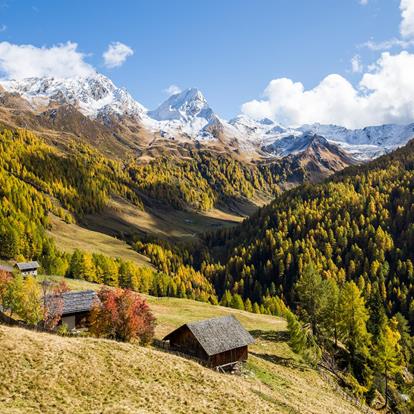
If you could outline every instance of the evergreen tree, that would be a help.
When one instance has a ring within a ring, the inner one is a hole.
[[[245,302],[244,307],[247,312],[252,312],[253,310],[252,304],[249,298],[247,298]]]
[[[220,305],[223,306],[229,307],[231,304],[232,300],[232,296],[230,292],[231,291],[226,290],[220,302]]]
[[[244,310],[244,305],[243,300],[239,294],[234,294],[232,298],[229,306],[235,309]]]
[[[345,283],[344,287],[341,292],[339,303],[340,318],[338,326],[339,334],[341,339],[347,345],[352,357],[357,353],[364,356],[368,355],[368,349],[370,342],[370,336],[367,330],[366,325],[367,321],[369,318],[368,312],[365,306],[365,302],[356,284],[352,281]]]
[[[324,312],[328,302],[327,292],[328,293],[326,280],[324,281],[314,265],[310,264],[305,267],[303,273],[296,286],[296,289],[300,303],[301,309],[303,309],[303,319],[311,324],[310,325],[313,335],[320,335],[320,324],[322,320]]]
[[[339,325],[340,320],[341,316],[339,306],[340,290],[337,284],[334,279],[329,279],[326,283],[326,289],[325,293],[327,296],[326,306],[324,308],[322,314],[322,326],[323,330],[328,337],[334,337],[335,346],[337,346]]]
[[[289,340],[289,344],[293,351],[299,354],[309,363],[313,365],[317,365],[321,358],[322,352],[315,339],[311,331],[303,327],[300,322],[297,318],[291,311],[286,311],[286,318],[288,322]]]
[[[382,327],[375,350],[375,365],[377,370],[382,373],[385,379],[385,408],[388,404],[388,383],[390,376],[394,375],[402,369],[402,359],[400,343],[401,336],[397,328],[398,323],[396,319],[393,318],[390,323]]]

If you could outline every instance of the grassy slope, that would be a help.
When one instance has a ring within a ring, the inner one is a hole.
[[[344,400],[313,370],[302,364],[290,350],[286,342],[286,324],[283,319],[264,315],[257,315],[189,300],[147,297],[158,320],[156,337],[160,338],[172,329],[188,321],[233,313],[256,338],[256,343],[251,346],[246,376],[238,377],[220,374],[185,359],[153,349],[88,338],[64,338],[12,328],[0,327],[0,341],[3,355],[0,361],[0,413],[51,412],[102,413],[186,413],[190,412],[211,413],[266,413],[357,413],[357,409]],[[81,281],[68,281],[73,289],[98,287]]]
[[[235,213],[225,212],[218,209],[213,209],[207,212],[183,211],[177,210],[160,204],[145,208],[145,211],[140,211],[134,206],[119,198],[114,198],[104,210],[98,214],[89,215],[84,218],[84,222],[88,228],[111,235],[116,235],[122,233],[127,233],[150,234],[160,238],[165,238],[171,240],[194,240],[198,233],[214,230],[221,227],[233,226],[243,220],[243,217]],[[245,206],[244,216],[255,211],[256,205]]]
[[[130,260],[141,266],[148,266],[152,267],[148,258],[136,252],[126,243],[114,237],[109,236],[103,233],[90,230],[75,224],[68,224],[59,218],[51,215],[50,217],[52,226],[49,233],[55,240],[58,247],[65,251],[70,252],[77,248],[83,250],[106,255],[113,257],[121,257],[125,260]]]

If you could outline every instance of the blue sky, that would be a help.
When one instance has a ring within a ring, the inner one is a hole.
[[[139,102],[152,109],[167,97],[164,90],[173,84],[183,88],[194,86],[202,90],[212,107],[226,119],[239,113],[242,103],[261,98],[264,90],[272,79],[286,77],[295,82],[301,82],[306,90],[314,88],[329,74],[339,74],[356,86],[361,78],[360,67],[354,74],[351,61],[357,54],[360,64],[365,67],[378,60],[382,51],[360,46],[370,40],[377,42],[400,38],[401,13],[399,0],[370,0],[363,6],[360,0],[275,0],[145,1],[34,1],[0,0],[0,39],[15,45],[29,44],[48,47],[70,41],[78,44],[78,50],[86,54],[85,60],[114,81],[117,85],[126,87]],[[117,41],[129,46],[134,52],[121,66],[110,69],[104,66],[102,55],[109,43]],[[391,53],[401,53],[401,47],[391,49]]]

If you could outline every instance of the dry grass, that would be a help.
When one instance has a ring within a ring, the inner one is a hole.
[[[242,377],[220,374],[183,358],[154,349],[90,338],[66,338],[14,328],[0,327],[0,340],[2,351],[0,362],[0,413],[211,413],[358,413],[357,409],[341,398],[315,371],[303,365],[290,350],[286,342],[286,323],[283,319],[265,315],[257,315],[189,300],[170,298],[157,298],[146,296],[158,321],[156,337],[161,338],[171,330],[189,321],[233,313],[256,338],[256,343],[251,346],[246,375]],[[73,289],[82,289],[99,286],[85,282],[68,280]]]
[[[244,219],[241,215],[214,209],[207,212],[182,211],[161,205],[156,206],[146,207],[146,211],[141,211],[131,204],[116,196],[101,213],[92,215],[88,215],[83,219],[88,228],[111,235],[116,235],[129,233],[150,234],[160,238],[165,238],[171,240],[186,240],[191,241],[195,240],[198,234],[202,232],[209,231],[219,228],[233,226]],[[256,207],[249,208],[248,212],[252,213]]]
[[[136,252],[126,243],[118,239],[96,231],[89,230],[76,224],[68,224],[56,216],[51,215],[50,219],[52,227],[49,233],[55,240],[58,247],[65,251],[70,252],[78,248],[82,250],[99,253],[113,257],[120,257],[126,260],[130,260],[141,266],[152,266],[148,258]]]

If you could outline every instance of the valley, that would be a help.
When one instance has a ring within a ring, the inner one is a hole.
[[[97,289],[103,285],[138,292],[146,298],[158,321],[154,337],[158,339],[184,322],[228,314],[235,315],[256,339],[242,377],[224,377],[184,359],[156,349],[98,339],[53,336],[49,346],[46,334],[1,326],[8,354],[5,373],[18,366],[19,379],[0,402],[8,412],[15,398],[17,409],[47,411],[35,390],[52,382],[52,377],[23,386],[28,376],[43,376],[45,367],[79,364],[79,372],[65,373],[66,380],[57,379],[47,405],[59,408],[59,390],[65,390],[66,404],[92,413],[93,395],[102,395],[102,407],[112,412],[132,412],[145,409],[149,412],[204,412],[252,410],[260,406],[260,412],[348,413],[360,410],[343,399],[343,391],[381,411],[381,404],[401,414],[412,410],[412,370],[414,362],[413,190],[414,124],[369,126],[353,130],[334,125],[316,124],[287,128],[269,119],[255,119],[240,115],[228,121],[216,114],[196,87],[173,94],[155,110],[148,110],[103,74],[62,78],[48,77],[0,81],[0,259],[10,266],[17,261],[37,261],[47,280],[65,280],[73,290]],[[337,378],[327,382],[319,375],[322,366]],[[90,360],[99,366],[100,379],[83,362]],[[21,347],[14,351],[12,343],[18,341]],[[221,407],[220,392],[227,397]],[[168,410],[159,406],[160,397]],[[94,377],[91,383],[80,378]],[[28,367],[18,361],[31,361]]]

